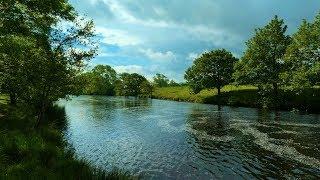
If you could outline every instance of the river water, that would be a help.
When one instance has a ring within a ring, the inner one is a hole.
[[[259,179],[292,178],[315,179],[320,178],[320,115],[301,115],[289,112],[266,112],[251,108],[239,108],[169,101],[133,98],[94,96],[72,97],[69,101],[61,100],[59,104],[65,106],[68,123],[65,133],[65,138],[78,157],[89,161],[92,165],[108,170],[118,168],[145,179],[250,179],[255,178]]]

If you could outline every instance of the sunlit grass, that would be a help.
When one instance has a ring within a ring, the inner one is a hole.
[[[220,97],[217,94],[217,89],[210,89],[201,91],[199,94],[193,94],[188,86],[171,87],[155,88],[153,94],[153,98],[160,99],[165,99],[169,100],[182,101],[202,103],[213,104],[218,104],[232,106],[253,107],[258,108],[265,107],[273,109],[275,108],[279,109],[288,110],[298,109],[303,111],[312,112],[320,112],[320,87],[316,86],[312,88],[308,88],[301,90],[301,92],[294,91],[287,87],[279,89],[279,95],[278,99],[273,99],[272,93],[267,96],[261,96],[258,91],[258,88],[250,85],[244,86],[240,86],[228,85],[223,88]]]
[[[9,97],[7,95],[1,94],[0,95],[0,106],[2,104],[3,105],[8,103]]]
[[[167,99],[179,101],[186,101],[191,102],[206,103],[208,98],[209,98],[213,97],[217,95],[217,89],[211,89],[203,90],[199,93],[197,94],[193,94],[188,86],[181,86],[177,87],[171,87],[155,88],[153,95],[154,98],[165,99]],[[257,90],[257,88],[253,86],[240,86],[228,85],[222,88],[222,93],[231,92],[231,91],[252,90]]]

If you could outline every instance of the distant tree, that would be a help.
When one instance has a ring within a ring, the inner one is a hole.
[[[173,80],[170,80],[169,84],[167,85],[172,87],[176,86],[180,86],[181,85]]]
[[[158,87],[167,87],[169,84],[169,80],[165,75],[157,73],[156,76],[153,77],[153,81],[155,86]]]
[[[202,56],[195,60],[193,65],[187,70],[185,74],[185,78],[190,86],[194,93],[199,93],[202,89],[211,88],[218,88],[218,93],[220,96],[221,89],[223,86],[228,84],[231,82],[234,64],[237,60],[232,54],[224,49],[220,50],[216,50],[203,54]]]
[[[117,95],[126,96],[137,96],[149,93],[146,91],[151,90],[152,90],[148,84],[149,83],[147,79],[143,76],[136,73],[131,74],[127,73],[122,73],[119,78],[116,84],[116,89]]]
[[[151,97],[153,91],[153,87],[149,81],[146,80],[142,82],[140,86],[141,90],[140,89],[140,94],[147,97]]]
[[[284,71],[284,63],[283,56],[285,52],[287,47],[290,43],[290,37],[285,34],[288,26],[285,26],[283,20],[275,16],[268,25],[262,28],[256,29],[255,34],[246,44],[247,45],[247,49],[243,57],[237,64],[235,67],[236,71],[234,75],[236,82],[241,83],[247,83],[255,85],[259,87],[268,86],[270,85],[273,89],[274,95],[278,96],[278,87],[281,82],[280,73]]]
[[[320,12],[316,17],[313,23],[309,23],[305,20],[304,20],[296,33],[292,36],[292,42],[287,49],[285,56],[285,60],[288,70],[284,74],[283,72],[283,77],[286,83],[295,89],[299,89],[312,86],[320,82],[320,29]]]
[[[78,76],[78,77],[82,83],[83,84],[79,87],[82,88],[82,94],[99,95],[111,95],[109,96],[115,95],[115,85],[117,78],[117,74],[115,70],[109,66],[107,65],[97,65],[90,71],[82,74]]]

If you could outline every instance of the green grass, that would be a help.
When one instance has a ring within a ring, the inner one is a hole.
[[[199,94],[192,94],[190,88],[187,86],[180,86],[176,87],[171,87],[155,88],[154,92],[153,93],[153,97],[159,99],[166,99],[178,101],[196,102],[199,103],[211,103],[209,102],[211,98],[217,96],[217,90],[215,89],[210,89],[201,91]],[[229,85],[222,88],[222,94],[231,92],[240,91],[256,91],[257,89],[256,87],[252,86],[237,86]]]
[[[320,112],[320,88],[316,87],[303,90],[302,92],[298,94],[295,92],[288,89],[281,89],[279,93],[279,98],[276,100],[272,99],[272,94],[268,97],[264,97],[260,95],[257,88],[253,86],[242,86],[226,85],[222,90],[221,96],[219,97],[216,89],[203,90],[198,94],[192,94],[190,89],[188,86],[170,87],[156,88],[153,93],[152,97],[158,99],[163,99],[179,101],[193,102],[211,104],[218,104],[222,105],[248,107],[263,108],[267,107],[271,109],[279,109],[288,110],[297,109],[302,111],[313,112]]]
[[[65,113],[64,108],[54,107],[49,110],[44,122],[40,128],[34,130],[35,119],[25,106],[20,105],[19,107],[12,107],[6,104],[8,99],[6,96],[2,95],[0,98],[0,112],[3,116],[0,117],[0,179],[137,179],[126,173],[116,170],[112,172],[107,172],[91,166],[85,161],[76,159],[73,152],[66,149],[66,142],[64,142],[61,131],[66,122]]]
[[[9,99],[7,95],[0,94],[0,104],[3,104],[4,105],[5,103],[6,105]]]

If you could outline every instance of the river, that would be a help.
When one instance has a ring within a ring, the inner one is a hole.
[[[320,178],[320,115],[304,115],[288,112],[267,112],[251,108],[239,108],[191,103],[146,99],[118,97],[90,96],[79,96],[67,101],[62,99],[59,104],[65,107],[66,114],[68,123],[64,133],[64,137],[74,151],[77,157],[89,161],[92,165],[108,170],[118,168],[145,179],[252,179],[296,178],[315,179]]]

